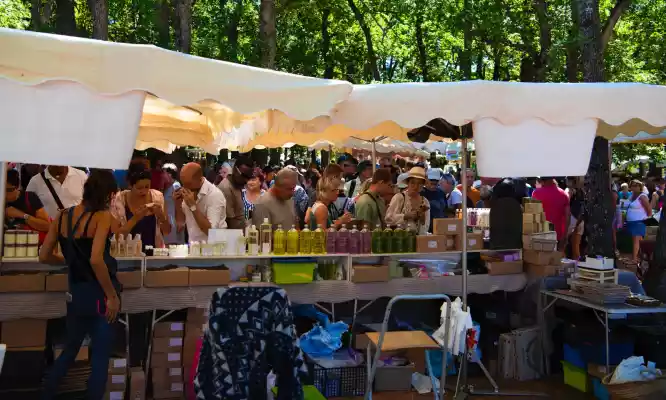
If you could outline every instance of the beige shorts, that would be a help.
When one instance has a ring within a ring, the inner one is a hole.
[[[583,235],[584,231],[584,222],[581,222],[577,227],[577,220],[575,217],[571,216],[568,234],[571,235],[574,231],[575,230],[575,233],[579,235]]]

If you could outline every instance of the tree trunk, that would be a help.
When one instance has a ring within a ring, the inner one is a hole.
[[[567,81],[571,83],[578,82],[578,68],[580,60],[577,44],[568,44],[566,47],[566,73]]]
[[[586,82],[602,82],[605,80],[603,55],[601,41],[601,26],[598,0],[577,0],[577,7],[579,26],[579,32],[583,69],[583,80]]]
[[[243,0],[235,0],[234,10],[231,16],[228,31],[228,41],[230,57],[230,61],[238,62],[238,50],[239,28],[239,23],[242,15],[243,7]]]
[[[108,5],[107,0],[88,0],[88,4],[92,18],[92,29],[93,27],[92,38],[100,40],[108,40]]]
[[[495,81],[501,81],[501,70],[502,52],[500,44],[496,44],[493,48],[493,75],[492,79]]]
[[[480,48],[477,56],[476,65],[476,78],[480,80],[484,80],[485,79],[484,58],[485,54],[484,53]]]
[[[154,14],[158,37],[158,43],[161,48],[169,48],[171,43],[170,30],[170,26],[171,12],[170,5],[168,0],[157,0],[154,5],[155,9],[155,14]]]
[[[41,5],[41,0],[31,0],[30,5],[31,21],[30,25],[30,29],[34,31],[40,31],[42,26]]]
[[[177,21],[176,28],[176,49],[183,53],[191,53],[191,30],[192,8],[194,4],[194,0],[175,0],[175,12]]]
[[[463,23],[463,49],[460,63],[463,80],[470,80],[472,76],[471,67],[472,28],[471,18],[470,13],[471,13],[470,0],[464,0],[463,7],[463,13],[462,17]]]
[[[552,30],[548,15],[548,6],[545,0],[535,0],[534,5],[539,25],[540,35],[540,49],[535,61],[535,81],[544,83],[550,63],[549,61],[552,44]]]
[[[429,81],[428,73],[427,58],[426,48],[424,40],[424,33],[422,28],[423,22],[423,13],[419,11],[416,17],[416,35],[417,47],[419,55],[419,61],[421,70],[422,80],[424,83]]]
[[[259,29],[261,56],[261,66],[265,68],[273,69],[275,68],[276,46],[276,25],[275,4],[275,0],[260,0],[260,20]]]
[[[348,3],[364,35],[366,43],[367,49],[367,55],[369,67],[371,71],[373,80],[377,81],[381,81],[381,78],[377,64],[377,60],[373,45],[372,37],[371,32],[364,19],[363,15],[358,8],[354,2],[354,0],[348,0]]]
[[[78,32],[75,17],[75,13],[74,0],[56,0],[56,11],[55,32],[61,34],[71,36],[78,36]]]
[[[330,47],[331,39],[330,34],[328,29],[329,25],[329,19],[331,11],[330,8],[327,7],[322,10],[322,24],[321,28],[322,40],[322,59],[324,63],[324,73],[323,77],[326,79],[332,79],[333,77],[334,69],[332,59],[330,53]]]

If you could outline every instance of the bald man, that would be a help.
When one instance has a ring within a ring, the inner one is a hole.
[[[180,174],[182,188],[175,192],[173,196],[175,204],[177,228],[180,232],[186,227],[190,241],[208,241],[208,231],[211,229],[226,228],[226,202],[223,193],[211,183],[204,178],[201,166],[196,163],[188,163],[182,167]]]

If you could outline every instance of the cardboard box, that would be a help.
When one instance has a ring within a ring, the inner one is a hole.
[[[185,326],[184,322],[171,322],[165,321],[156,323],[153,328],[153,338],[172,338],[183,337],[184,333]]]
[[[534,214],[534,222],[537,223],[542,223],[545,219],[545,215],[541,213],[537,213],[539,214]]]
[[[463,227],[461,219],[453,218],[434,218],[433,221],[433,231],[434,235],[458,235],[462,233]]]
[[[486,262],[486,266],[489,275],[506,275],[522,273],[523,271],[523,260],[519,261],[508,261],[500,262],[494,261],[490,262]]]
[[[523,253],[523,260],[527,263],[537,265],[555,265],[560,263],[562,258],[562,253],[556,251],[552,252],[548,252],[531,250],[525,250]]]
[[[535,222],[535,215],[530,213],[524,213],[522,214],[523,218],[523,224],[527,224]]]
[[[417,253],[430,253],[443,252],[447,251],[447,236],[441,235],[420,235],[416,237],[416,249]]]
[[[124,400],[124,390],[122,391],[114,391],[106,392],[104,396],[104,400]]]
[[[539,214],[543,212],[543,207],[542,203],[538,202],[533,202],[535,203],[524,203],[524,212],[526,213],[535,214]]]
[[[523,249],[526,250],[531,250],[533,249],[532,242],[532,236],[528,234],[523,234],[522,237]]]
[[[484,247],[484,243],[483,236],[482,234],[468,233],[467,236],[467,250],[482,250]]]
[[[558,240],[538,239],[532,239],[532,250],[539,251],[550,252],[557,251],[558,244]]]
[[[229,269],[210,268],[208,269],[198,268],[189,270],[189,286],[227,286],[231,280],[231,275]]]
[[[89,358],[89,347],[85,345],[84,345],[82,346],[81,346],[77,355],[75,358],[75,361],[87,361]],[[60,356],[64,349],[62,348],[55,348],[54,351],[54,358],[57,358],[56,359]]]
[[[57,273],[59,274],[51,274],[45,277],[45,291],[50,292],[65,292],[69,290],[68,283],[68,274]]]
[[[188,324],[193,323],[201,325],[208,322],[209,312],[209,308],[187,308],[187,314],[186,321]]]
[[[186,323],[185,332],[184,347],[185,346],[192,342],[196,342],[196,338],[197,339],[202,336],[203,331],[208,324],[207,320],[205,323],[190,322]]]
[[[414,363],[410,363],[409,365],[401,366],[392,366],[390,365],[378,367],[376,371],[376,375],[374,383],[374,391],[380,392],[387,391],[410,391],[412,384],[412,376],[416,369]]]
[[[180,350],[175,352],[163,353],[152,353],[151,358],[151,368],[168,368],[181,367],[182,363],[182,356]]]
[[[352,271],[352,282],[358,283],[371,282],[386,282],[390,280],[390,271],[388,266],[382,265],[354,265]]]
[[[538,278],[553,276],[559,275],[560,265],[537,265],[525,262],[524,269],[529,277]]]
[[[446,235],[446,250],[449,251],[453,251],[457,250],[455,246],[459,243],[458,242],[457,236],[453,235]]]
[[[127,359],[125,358],[111,358],[109,361],[109,365],[108,370],[109,374],[122,374],[126,373],[127,367]]]
[[[524,235],[527,234],[535,233],[535,224],[533,223],[523,223],[522,227],[522,231]]]
[[[139,368],[134,368],[131,370],[130,383],[130,389],[128,393],[128,400],[145,400],[145,392],[146,380],[144,371]]]
[[[0,337],[0,343],[5,344],[9,348],[36,347],[41,347],[45,346],[47,324],[47,320],[31,319],[20,319],[18,320],[8,321],[2,322]]]
[[[119,281],[123,286],[123,289],[128,289],[141,288],[142,284],[141,279],[141,271],[117,271],[117,277]]]
[[[43,292],[45,288],[46,273],[24,273],[26,274],[6,275],[0,276],[0,292]]]
[[[151,368],[152,380],[155,384],[156,381],[160,387],[169,387],[171,383],[176,383],[183,382],[183,367],[161,368]]]
[[[109,374],[107,381],[107,391],[112,392],[116,391],[120,391],[124,392],[127,384],[127,378],[126,374]]]
[[[161,353],[178,352],[182,351],[183,345],[183,337],[157,337],[153,339],[152,353]]]
[[[157,400],[164,399],[181,399],[184,395],[184,387],[183,383],[172,383],[169,388],[160,390],[154,390],[153,398]]]
[[[173,269],[163,270],[146,271],[144,282],[144,287],[185,287],[189,285],[189,269],[185,267],[179,267]]]

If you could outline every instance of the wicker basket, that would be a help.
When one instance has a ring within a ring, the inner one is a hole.
[[[609,384],[612,374],[605,376],[602,382],[606,387],[610,396],[614,400],[631,400],[635,399],[648,400],[662,400],[666,398],[666,376],[662,376],[650,381],[645,381],[631,382],[619,384]]]

